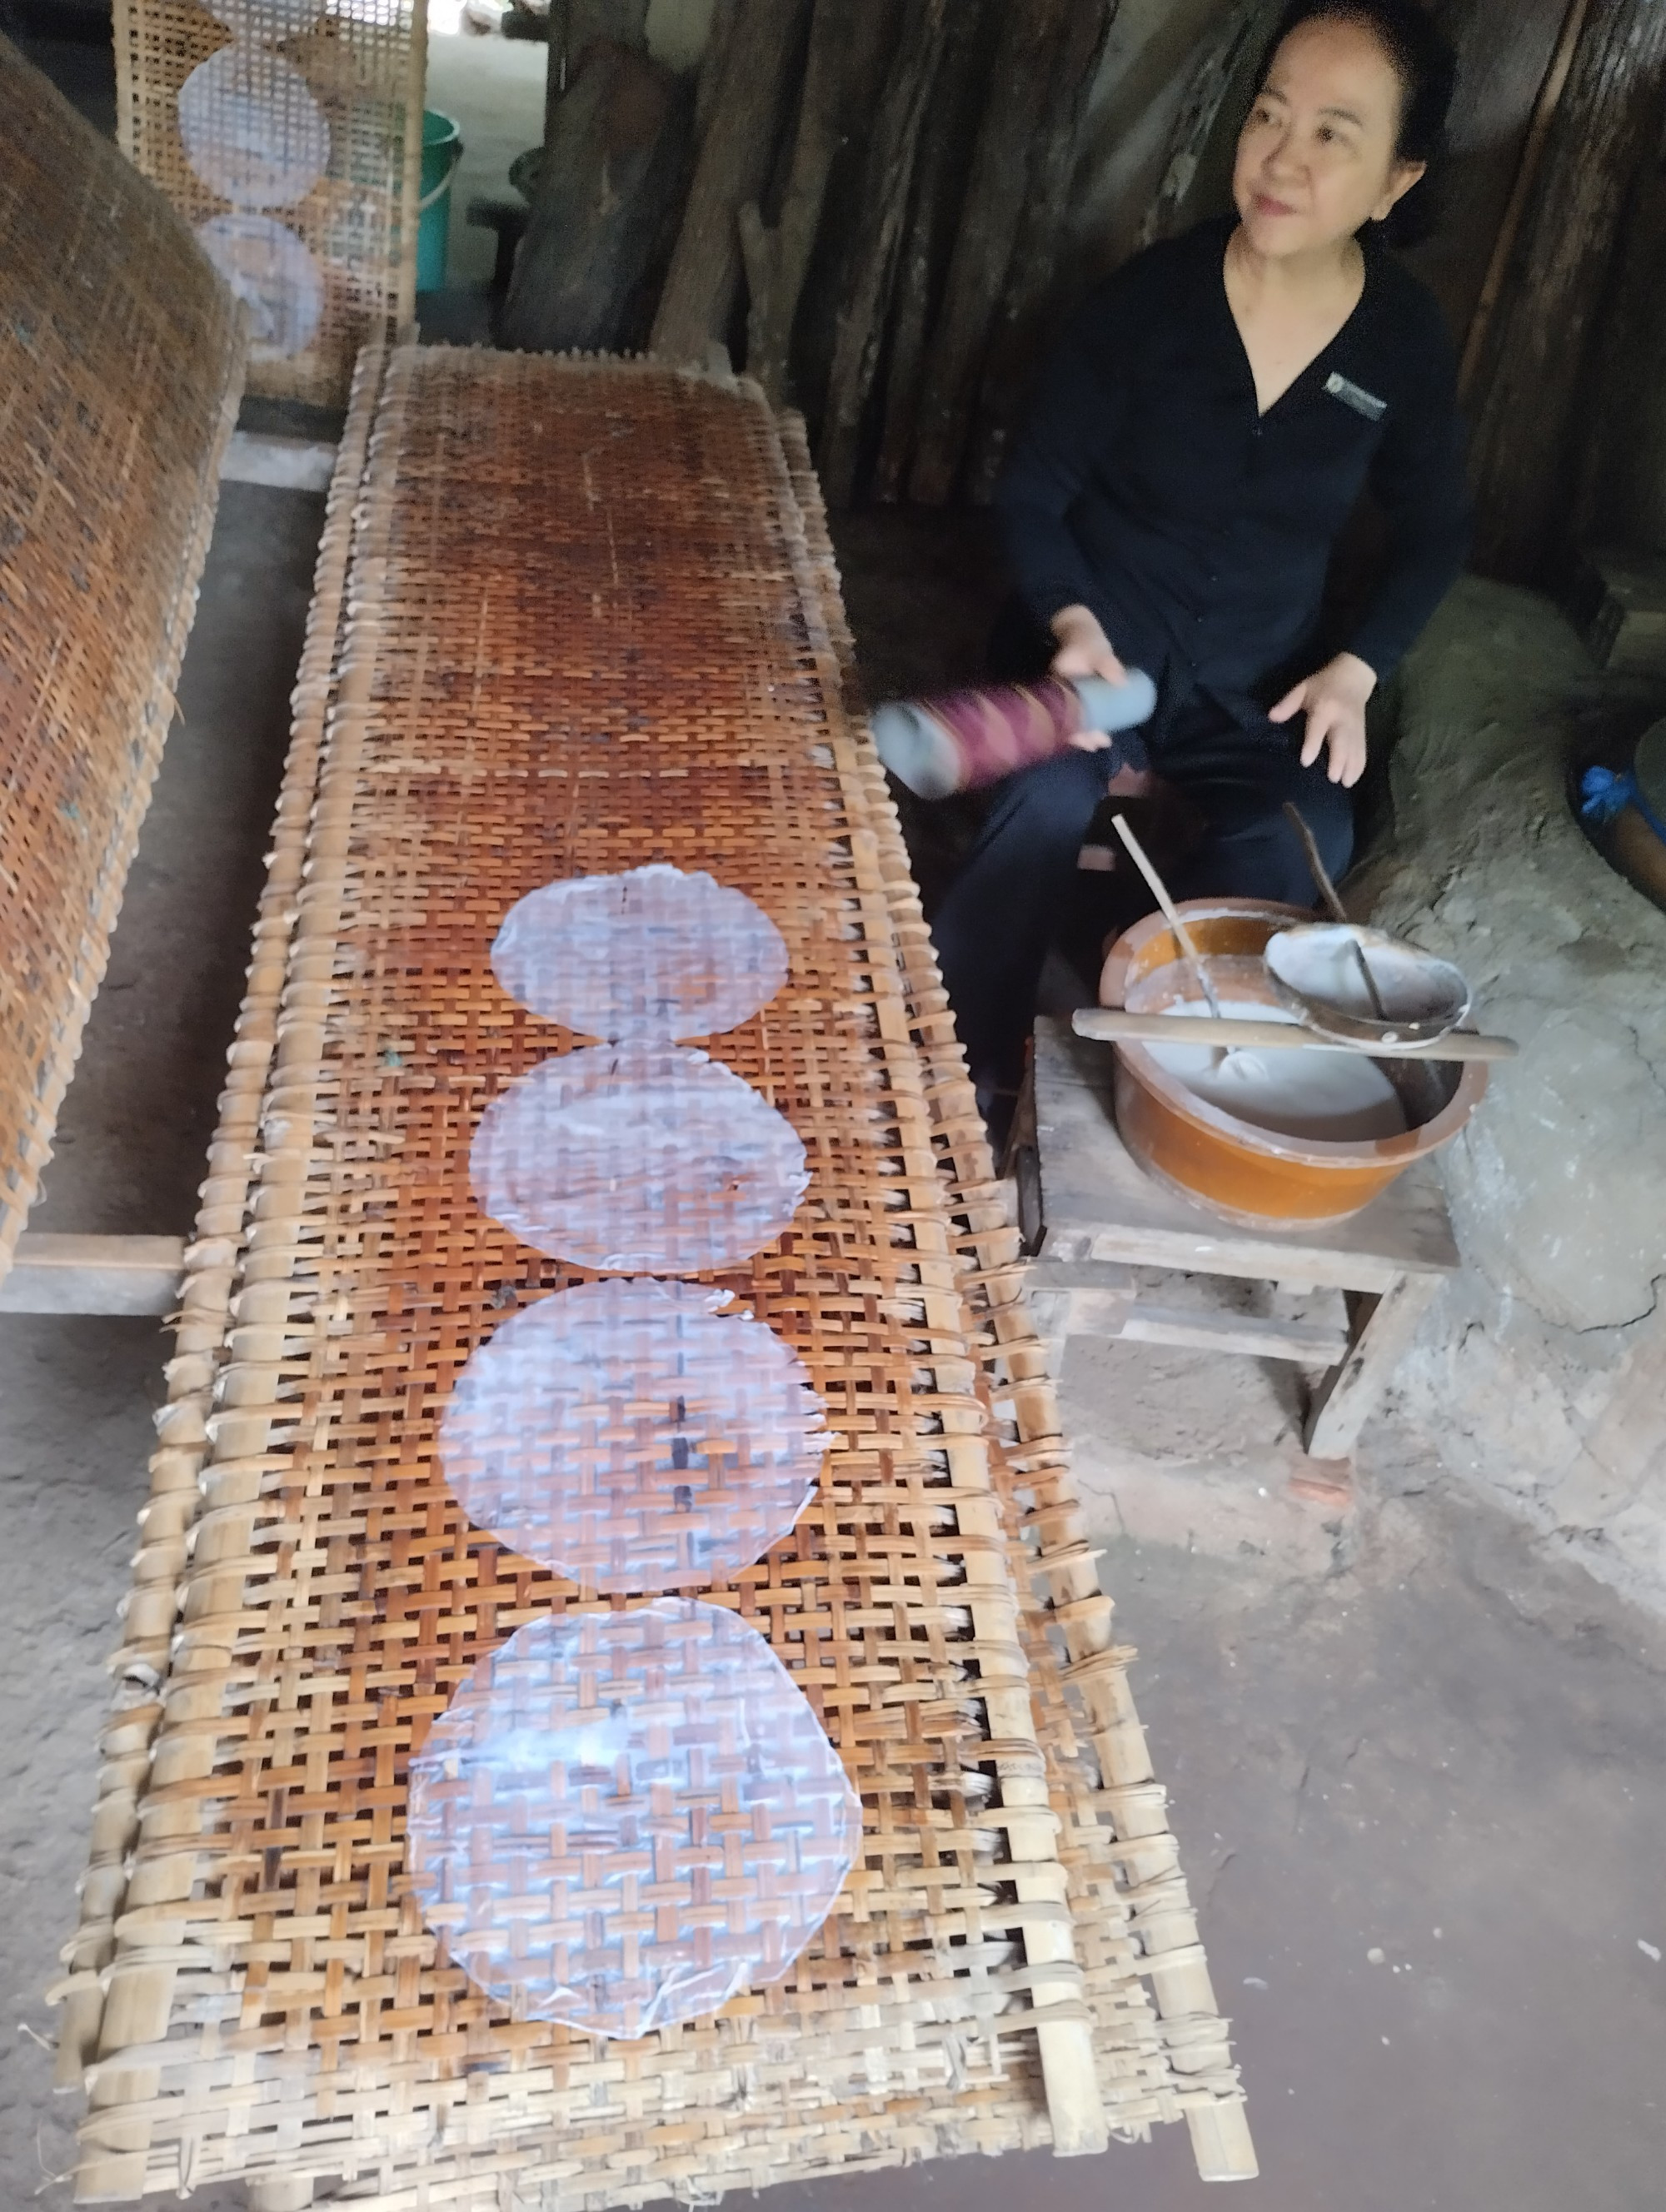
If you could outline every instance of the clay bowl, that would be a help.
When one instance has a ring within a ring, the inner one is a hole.
[[[1288,1135],[1244,1122],[1196,1095],[1139,1044],[1115,1046],[1114,1101],[1119,1133],[1131,1153],[1153,1177],[1232,1219],[1252,1224],[1339,1222],[1365,1208],[1415,1161],[1438,1151],[1463,1128],[1486,1091],[1485,1064],[1429,1061],[1389,1055],[1372,1060],[1396,1091],[1409,1125],[1406,1133],[1389,1138],[1339,1140]],[[1268,941],[1277,931],[1312,918],[1295,908],[1261,902],[1223,899],[1184,902],[1180,908],[1222,999],[1278,1007],[1262,957]],[[1151,915],[1119,938],[1107,958],[1101,980],[1100,1003],[1143,1012],[1159,1012],[1198,995],[1168,926],[1160,915]]]

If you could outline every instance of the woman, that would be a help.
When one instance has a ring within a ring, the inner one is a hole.
[[[933,925],[939,960],[985,1110],[1018,1081],[1045,949],[1091,820],[1116,769],[1150,769],[1188,799],[1202,836],[1175,874],[1177,896],[1243,895],[1310,905],[1312,881],[1283,804],[1295,800],[1336,876],[1353,851],[1352,792],[1366,763],[1366,700],[1402,658],[1462,567],[1469,527],[1452,353],[1436,302],[1377,241],[1439,150],[1454,74],[1450,51],[1414,0],[1306,0],[1286,11],[1238,143],[1232,186],[1237,215],[1140,253],[1087,301],[1052,362],[996,495],[1012,576],[1039,647],[1027,672],[1119,678],[1137,665],[1157,680],[1159,706],[1139,743],[1096,739],[1010,780]],[[1335,542],[1368,482],[1390,526],[1387,572],[1345,648],[1316,665],[1321,601]]]

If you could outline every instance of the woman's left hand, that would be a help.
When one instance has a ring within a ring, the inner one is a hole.
[[[1324,745],[1329,747],[1328,775],[1330,781],[1350,788],[1359,781],[1366,763],[1365,706],[1378,681],[1374,671],[1359,656],[1343,652],[1313,675],[1294,686],[1269,712],[1272,721],[1283,724],[1304,709],[1307,721],[1300,759],[1304,767],[1314,764]]]

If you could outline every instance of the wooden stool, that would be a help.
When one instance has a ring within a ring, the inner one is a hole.
[[[1295,1362],[1326,1370],[1304,1419],[1303,1444],[1316,1459],[1347,1457],[1442,1279],[1461,1267],[1440,1183],[1431,1162],[1419,1162],[1364,1212],[1333,1225],[1243,1226],[1158,1183],[1134,1161],[1120,1139],[1112,1112],[1112,1050],[1076,1036],[1065,1022],[1044,1018],[1037,1023],[1032,1097],[1021,1106],[1007,1159],[1018,1182],[1020,1222],[1031,1260],[1028,1286],[1039,1327],[1059,1351],[1068,1334],[1085,1334]],[[1139,1294],[1130,1270],[1136,1266],[1293,1286],[1331,1285],[1345,1292],[1348,1325],[1334,1328],[1156,1305]]]

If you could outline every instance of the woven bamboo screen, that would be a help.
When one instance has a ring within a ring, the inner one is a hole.
[[[126,1631],[80,1934],[68,1953],[62,2073],[89,2091],[77,2191],[89,2203],[244,2173],[287,2205],[326,2179],[380,2207],[601,2208],[955,2152],[1045,2145],[1079,2152],[1184,2116],[1206,2172],[1253,2172],[1234,2069],[1067,1467],[1043,1362],[1024,1316],[1016,1241],[989,1166],[880,771],[846,705],[848,660],[834,572],[801,445],[750,390],[647,366],[429,349],[362,368],[331,507],[271,876],[192,1268]],[[792,1225],[752,1260],[713,1277],[802,1360],[833,1432],[817,1494],[789,1536],[704,1595],[761,1630],[824,1725],[862,1801],[861,1852],[830,1920],[781,1981],[737,1996],[717,2016],[622,2043],[507,2016],[472,1986],[423,1923],[404,1856],[409,1765],[470,1669],[523,1624],[608,1609],[466,1523],[436,1459],[439,1423],[471,1353],[583,1272],[532,1252],[480,1211],[467,1157],[482,1113],[517,1077],[580,1042],[510,1000],[488,958],[508,909],[544,883],[659,862],[703,871],[756,902],[785,939],[788,979],[768,1006],[708,1045],[798,1131],[812,1179]]]
[[[426,0],[115,0],[119,137],[122,149],[183,214],[250,313],[250,390],[334,408],[344,405],[359,348],[389,334],[413,309]]]
[[[217,497],[219,459],[239,389],[242,344],[232,304],[172,211],[2,38],[0,41],[0,1273],[4,1273],[40,1182],[173,713],[172,695]]]

